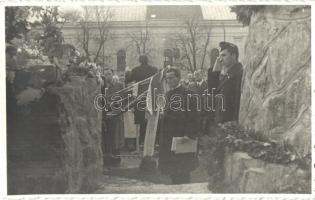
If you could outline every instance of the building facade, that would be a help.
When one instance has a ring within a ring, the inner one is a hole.
[[[109,24],[109,37],[101,50],[98,62],[104,63],[116,70],[123,70],[127,66],[131,68],[139,65],[138,58],[140,54],[144,53],[148,55],[150,60],[150,64],[161,69],[165,64],[171,58],[173,64],[178,64],[184,67],[188,67],[188,63],[185,55],[185,50],[181,44],[183,41],[188,42],[192,40],[190,30],[195,30],[195,38],[196,66],[200,69],[202,61],[204,69],[209,68],[211,64],[211,50],[217,48],[219,41],[226,41],[234,43],[239,47],[241,61],[243,58],[243,50],[248,30],[236,20],[235,14],[230,12],[230,8],[226,6],[168,6],[112,6],[108,8],[112,14]],[[78,41],[83,34],[83,30],[79,23],[69,23],[64,25],[62,30],[66,43],[72,44],[82,51],[82,46]],[[97,36],[99,23],[91,21],[88,24],[90,35],[94,35],[94,39],[90,40],[89,47],[92,54],[96,52],[99,46]],[[209,38],[207,48],[204,49],[208,36]],[[188,22],[194,23],[193,27],[187,25]],[[189,51],[188,45],[186,50]]]

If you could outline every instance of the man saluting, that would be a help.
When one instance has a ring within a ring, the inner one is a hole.
[[[216,61],[214,67],[208,70],[208,91],[211,92],[213,91],[215,96],[214,101],[214,108],[213,112],[214,116],[214,123],[217,124],[231,121],[238,122],[239,117],[239,113],[241,90],[241,85],[243,70],[243,66],[238,60],[239,54],[237,46],[231,43],[227,42],[219,42],[220,54]]]

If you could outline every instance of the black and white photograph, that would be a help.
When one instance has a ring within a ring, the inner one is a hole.
[[[5,156],[2,160],[6,176],[6,196],[65,194],[156,194],[312,194],[312,163],[311,110],[312,92],[311,79],[311,4],[265,4],[191,4],[187,3],[177,4],[82,4],[78,2],[65,4],[3,5],[3,47],[5,90],[2,99],[5,112],[2,118],[6,143]]]

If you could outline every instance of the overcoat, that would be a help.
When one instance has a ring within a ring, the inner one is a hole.
[[[187,95],[193,93],[185,88],[186,87],[180,85],[180,86],[166,93],[166,105],[164,111],[163,117],[161,121],[160,130],[160,137],[159,135],[160,145],[158,167],[162,174],[175,174],[181,172],[179,171],[188,172],[194,170],[198,165],[198,159],[196,153],[188,153],[176,154],[171,151],[172,137],[180,137],[187,136],[195,140],[198,133],[198,124],[199,116],[197,111],[196,113],[196,103],[193,98],[188,100],[189,96]],[[181,99],[179,102],[179,97]]]
[[[204,80],[203,79],[201,83],[196,82],[198,83],[196,83],[197,86],[196,90],[197,88],[197,93],[201,95],[204,94],[205,91],[208,87],[207,82]]]
[[[243,71],[243,67],[241,63],[236,63],[228,70],[227,74],[223,76],[218,72],[213,72],[211,68],[208,71],[208,89],[210,94],[213,89],[214,98],[213,96],[214,102],[211,102],[214,104],[212,113],[214,116],[214,123],[219,124],[217,123],[222,123],[230,121],[238,121],[239,117],[239,113],[241,90],[241,86]]]
[[[131,73],[127,74],[125,80],[126,84],[127,84],[134,81],[137,82],[144,80],[149,77],[155,75],[153,74],[157,73],[157,68],[149,65],[147,64],[143,64],[139,66],[132,69]],[[135,119],[135,124],[141,124],[145,122],[145,111],[140,109],[145,107],[145,104],[141,104],[138,109],[137,107],[136,109],[135,107],[135,116],[134,121]],[[140,94],[145,91],[143,87],[139,87],[138,90],[138,94]],[[141,102],[146,102],[142,100],[141,100]]]

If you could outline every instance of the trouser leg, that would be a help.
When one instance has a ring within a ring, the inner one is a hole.
[[[144,122],[140,124],[140,134],[139,143],[141,144],[145,143],[144,142],[145,137],[146,129],[147,122]]]
[[[120,152],[120,150],[118,149],[116,149],[112,151],[113,160],[113,164],[115,165],[119,165],[121,161]]]

